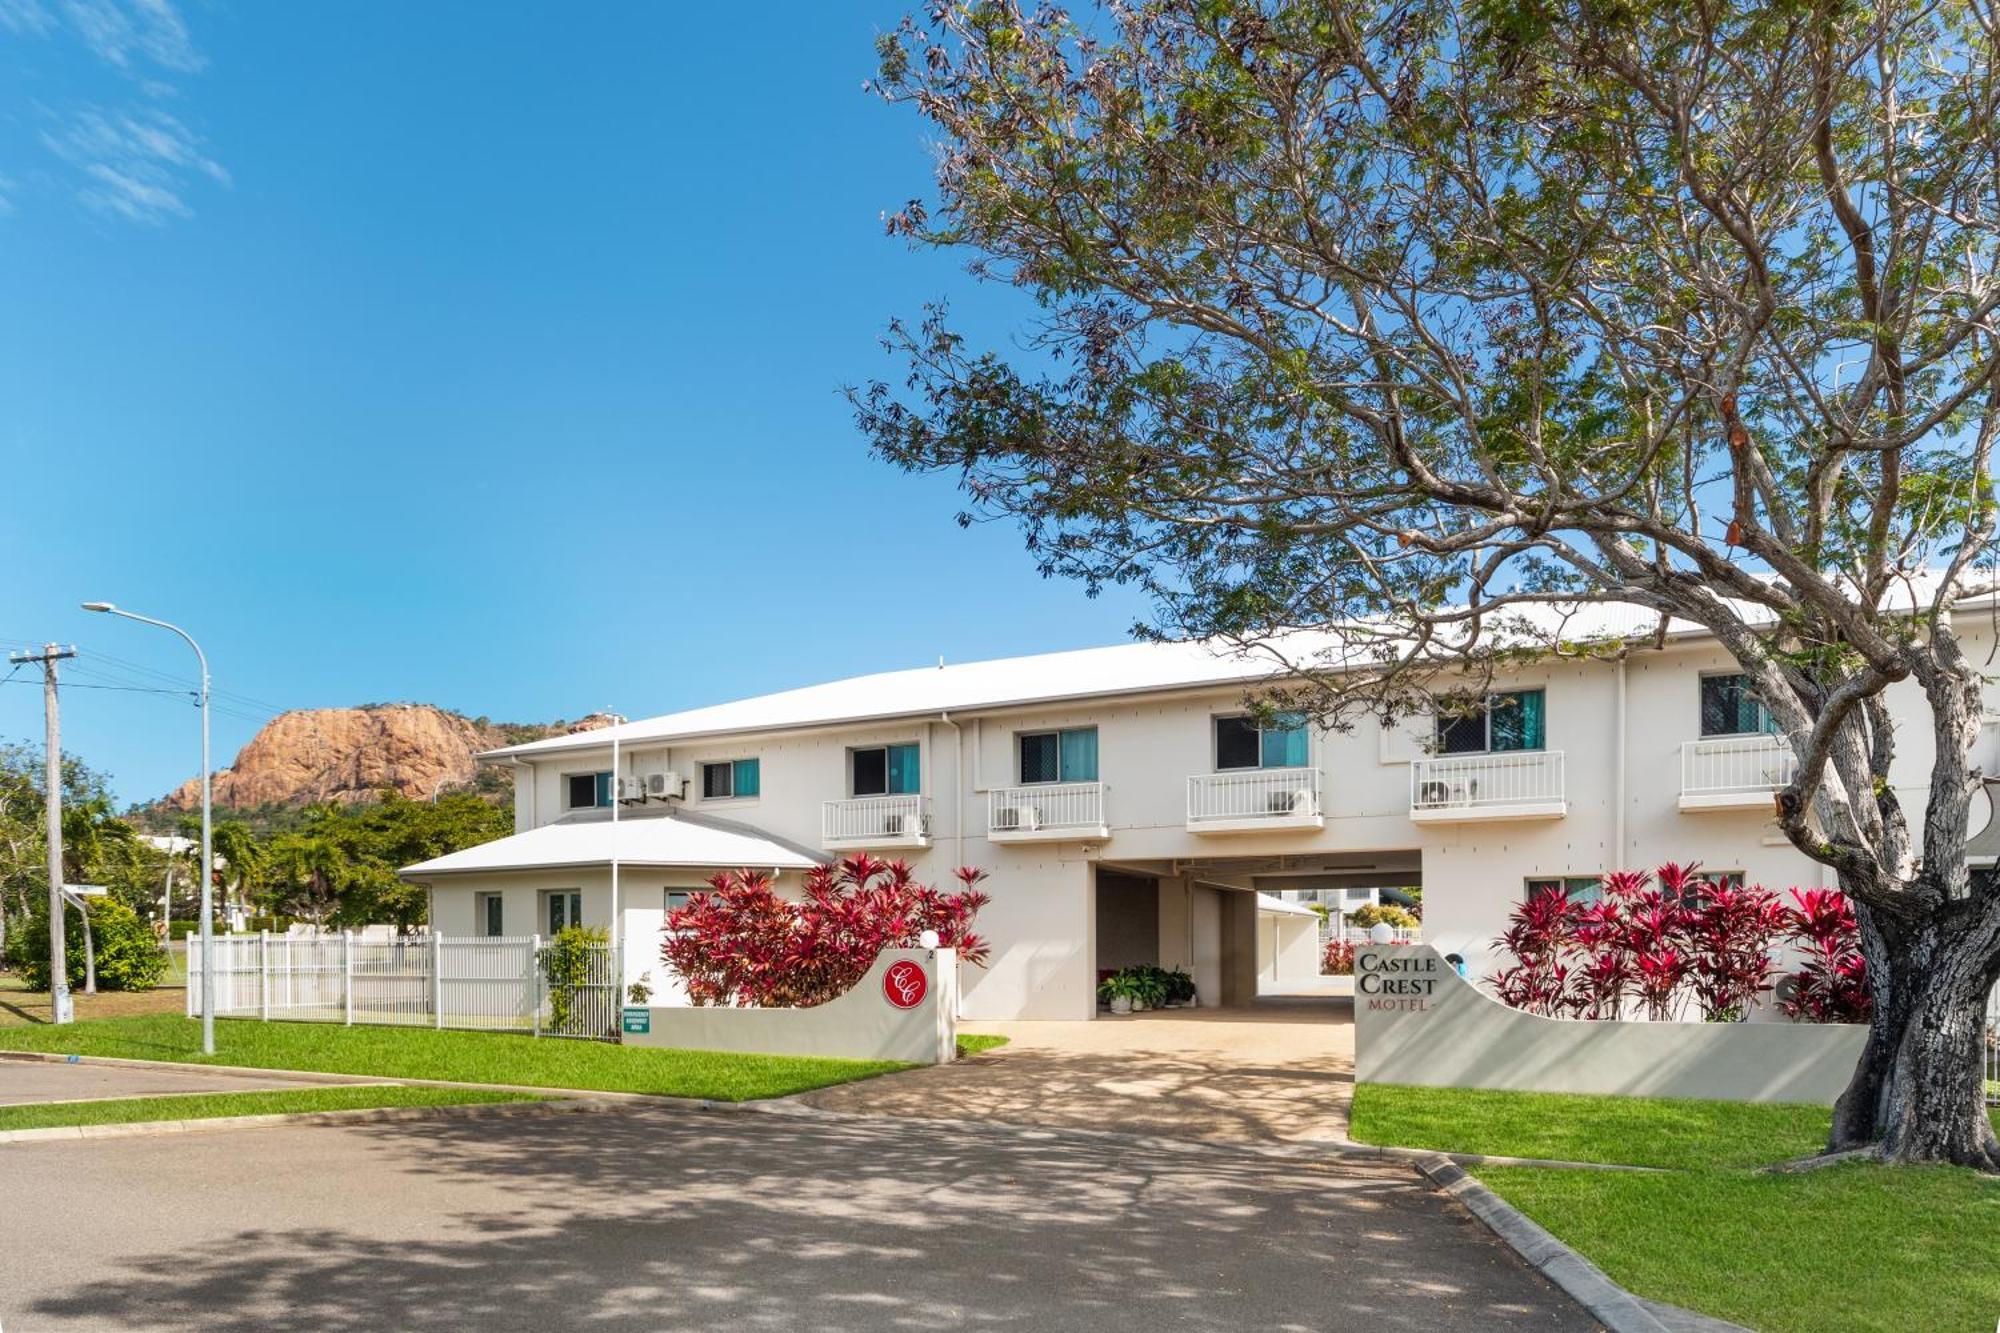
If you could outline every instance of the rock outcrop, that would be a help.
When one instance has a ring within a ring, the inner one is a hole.
[[[428,705],[400,705],[300,710],[283,713],[264,726],[238,754],[233,764],[213,776],[213,801],[219,807],[243,809],[333,802],[346,804],[374,801],[387,789],[416,800],[473,783],[477,770],[477,752],[547,736],[608,726],[609,718],[591,717],[577,723],[542,726],[493,725]],[[161,799],[160,806],[177,811],[199,809],[200,787],[196,778]]]

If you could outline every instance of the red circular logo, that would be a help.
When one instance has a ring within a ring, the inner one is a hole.
[[[911,960],[899,960],[886,970],[883,981],[884,995],[891,1004],[900,1009],[910,1009],[920,1004],[927,994],[928,980],[924,968]]]

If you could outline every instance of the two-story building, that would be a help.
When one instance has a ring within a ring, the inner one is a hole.
[[[449,934],[546,934],[574,921],[615,928],[628,976],[672,991],[657,958],[664,912],[717,870],[744,866],[776,871],[781,891],[815,861],[857,851],[908,859],[932,883],[964,863],[992,872],[979,929],[993,942],[990,966],[965,969],[962,1010],[970,1018],[1091,1018],[1099,970],[1140,962],[1189,968],[1206,1003],[1235,1003],[1254,996],[1260,967],[1259,893],[1421,887],[1426,939],[1483,975],[1508,912],[1533,887],[1558,884],[1589,895],[1603,871],[1681,861],[1776,888],[1823,882],[1820,868],[1794,850],[1771,824],[1772,793],[1791,778],[1792,754],[1725,653],[1693,627],[1671,626],[1658,648],[1615,661],[1548,658],[1494,682],[1479,708],[1340,730],[1250,717],[1245,699],[1275,674],[1272,655],[1228,653],[1197,643],[1126,645],[864,676],[497,750],[484,758],[514,769],[518,834],[405,870],[433,890],[435,928]],[[1918,812],[1931,751],[1927,726],[1908,725],[1899,736],[1896,778]],[[1975,656],[1988,652],[1993,635],[1983,613],[1960,626]],[[1897,716],[1920,716],[1912,689],[1891,691]],[[1977,759],[1994,770],[1994,729],[1987,727]]]

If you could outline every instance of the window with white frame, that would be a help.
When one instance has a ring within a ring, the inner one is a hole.
[[[1098,780],[1098,733],[1095,727],[1018,734],[1020,781],[1023,785],[1092,782]]]
[[[1778,729],[1768,710],[1756,694],[1750,678],[1747,673],[1704,673],[1699,680],[1699,724],[1702,738],[1775,733]]]
[[[1214,763],[1217,771],[1260,769],[1304,768],[1310,765],[1310,748],[1306,720],[1298,714],[1278,714],[1266,725],[1247,715],[1227,715],[1214,718]]]
[[[760,795],[760,760],[751,758],[702,764],[702,794],[704,799],[746,799]]]
[[[568,927],[582,925],[581,891],[572,889],[542,891],[541,895],[543,908],[542,918],[547,934],[552,935]]]
[[[485,937],[498,937],[504,935],[503,896],[498,892],[482,892],[474,895],[474,920],[477,933]]]
[[[1436,717],[1436,748],[1441,754],[1472,754],[1543,750],[1546,745],[1546,692],[1538,688],[1494,692],[1474,701],[1441,700]]]
[[[608,771],[564,774],[565,804],[567,809],[607,808],[612,804],[613,792],[612,774]]]
[[[1552,891],[1561,892],[1573,902],[1586,907],[1602,898],[1602,878],[1596,875],[1530,877],[1525,882],[1525,898],[1532,898],[1541,893]]]
[[[921,793],[921,771],[920,746],[913,742],[886,746],[857,748],[849,751],[850,795],[857,798],[890,795],[912,795]]]

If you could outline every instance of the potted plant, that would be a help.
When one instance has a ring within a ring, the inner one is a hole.
[[[1113,1014],[1124,1015],[1133,1012],[1135,1005],[1135,988],[1128,971],[1120,970],[1104,978],[1096,989],[1099,1002],[1107,1004]]]

